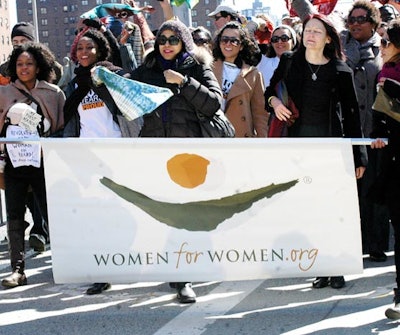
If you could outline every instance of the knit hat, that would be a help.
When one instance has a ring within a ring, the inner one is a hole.
[[[13,38],[17,36],[23,36],[30,40],[31,41],[35,41],[35,30],[33,25],[29,23],[25,22],[21,22],[19,23],[18,23],[13,27],[11,35],[11,38]]]
[[[160,35],[161,35],[163,31],[168,30],[170,30],[174,32],[180,39],[183,42],[185,50],[190,52],[191,51],[195,48],[193,39],[190,30],[181,22],[177,20],[168,20],[162,24],[158,30],[156,37],[156,43],[157,45],[157,40]]]

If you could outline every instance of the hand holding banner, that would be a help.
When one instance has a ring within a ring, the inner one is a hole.
[[[97,67],[92,70],[92,79],[97,85],[104,84],[107,88],[121,112],[129,121],[134,120],[142,116],[151,112],[166,101],[173,95],[172,91],[166,88],[159,87],[128,79],[121,76],[110,71],[104,67]]]

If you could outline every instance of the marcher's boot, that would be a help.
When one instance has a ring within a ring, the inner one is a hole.
[[[398,289],[394,289],[394,297],[393,299],[394,303],[394,307],[392,307],[388,308],[385,312],[385,314],[387,318],[395,320],[400,319],[400,290]]]
[[[9,250],[10,258],[11,262],[12,274],[1,281],[2,285],[6,287],[14,287],[23,285],[27,284],[26,275],[25,277],[24,270],[25,263],[24,258],[25,242],[24,237],[25,225],[23,220],[9,220],[7,223],[8,238],[9,244]]]

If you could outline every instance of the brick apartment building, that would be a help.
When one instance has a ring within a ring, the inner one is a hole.
[[[11,35],[11,28],[9,1],[5,0],[0,0],[0,57],[0,64],[6,61],[8,57],[12,50]]]
[[[75,27],[80,15],[101,4],[110,3],[121,3],[121,0],[36,0],[36,5],[37,21],[39,41],[46,44],[54,53],[58,61],[62,62],[63,57],[69,55],[70,49],[75,36]],[[204,26],[213,32],[214,30],[214,20],[206,15],[212,12],[221,2],[221,0],[200,0],[198,4],[191,10],[191,16],[192,26]],[[163,14],[160,6],[157,0],[149,0],[145,1],[136,1],[138,6],[151,5],[156,9],[155,13],[146,15],[147,22],[152,30],[157,29],[163,21]],[[25,21],[35,24],[34,13],[32,9],[32,0],[16,0],[18,21]],[[265,12],[269,8],[262,8],[262,1],[256,0],[252,3],[248,2],[252,9],[245,10],[246,16],[250,16],[257,12]],[[6,0],[0,0],[0,3],[6,3]],[[7,34],[4,38],[7,45]],[[8,55],[9,51],[4,53]],[[0,6],[0,14],[2,9]]]

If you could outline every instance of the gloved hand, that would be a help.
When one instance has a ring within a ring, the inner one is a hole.
[[[92,19],[86,19],[82,21],[82,23],[89,27],[91,27],[100,30],[103,25],[99,18],[94,18]]]

